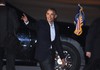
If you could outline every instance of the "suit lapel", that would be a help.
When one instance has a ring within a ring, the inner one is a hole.
[[[57,32],[57,27],[56,22],[54,22],[55,32],[55,38],[56,40]]]

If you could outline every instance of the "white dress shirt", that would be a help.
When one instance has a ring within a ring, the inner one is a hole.
[[[50,24],[49,22],[50,28],[50,29],[51,41],[54,41],[55,37],[55,29],[54,22]]]
[[[51,42],[55,40],[55,30],[54,21],[53,23],[49,23],[50,27],[50,30]],[[52,49],[52,45],[51,44],[50,49]]]

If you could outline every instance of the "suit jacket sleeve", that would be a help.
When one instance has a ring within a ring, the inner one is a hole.
[[[32,22],[30,19],[29,22],[27,25],[28,28],[32,30],[36,30],[40,27],[38,27],[38,22],[36,21],[37,22]]]
[[[96,35],[96,30],[97,26],[96,23],[92,23],[89,28],[88,33],[86,37],[86,42],[85,51],[90,51],[90,53],[93,47],[93,43]]]

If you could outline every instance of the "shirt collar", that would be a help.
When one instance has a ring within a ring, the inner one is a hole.
[[[52,23],[49,22],[49,24],[50,26],[54,25],[54,22],[50,22]]]
[[[1,3],[0,2],[0,6],[5,6],[5,4]]]

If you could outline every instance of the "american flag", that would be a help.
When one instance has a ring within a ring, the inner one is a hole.
[[[75,17],[74,23],[76,24],[76,29],[75,27],[74,33],[78,36],[80,36],[82,33],[83,32],[82,27],[84,24],[85,16],[83,11],[83,7],[79,4],[78,3],[79,10],[78,8],[78,12]]]

